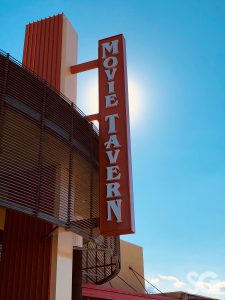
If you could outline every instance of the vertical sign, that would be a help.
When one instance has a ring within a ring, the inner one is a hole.
[[[125,48],[125,41],[123,35],[118,35],[99,41],[99,127],[100,175],[100,231],[102,235],[108,236],[134,233],[133,199],[132,190],[131,153],[130,152],[130,137],[129,118],[128,97]]]

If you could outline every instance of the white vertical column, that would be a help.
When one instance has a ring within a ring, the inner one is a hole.
[[[73,246],[82,246],[82,237],[79,236],[62,228],[58,230],[57,236],[58,242],[57,253],[57,257],[56,280],[56,287],[55,300],[71,300],[72,290],[72,268],[73,250]]]
[[[73,247],[78,246],[82,247],[83,241],[82,237],[64,229],[65,228],[59,228],[53,233],[52,250],[51,275],[50,294],[50,300],[71,300],[72,292],[72,271]],[[77,64],[77,34],[66,17],[64,15],[63,18],[62,49],[60,80],[60,91],[73,102],[76,104],[77,96],[77,79],[76,74],[72,75],[70,71],[70,66]],[[61,166],[60,175],[60,192],[64,191],[64,196],[66,188],[68,191],[68,173],[65,166]],[[74,207],[74,194],[72,191],[72,207]],[[61,205],[59,205],[59,215],[61,215]]]
[[[66,17],[64,15],[63,20],[63,27],[62,46],[61,69],[60,91],[73,102],[76,104],[77,102],[77,75],[75,74],[71,74],[70,67],[77,64],[77,51],[78,37],[76,32]]]

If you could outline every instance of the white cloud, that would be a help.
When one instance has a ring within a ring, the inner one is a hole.
[[[221,299],[225,297],[225,280],[220,280],[218,274],[209,271],[198,274],[200,273],[194,272],[187,273],[186,280],[182,280],[177,277],[173,275],[164,275],[160,274],[152,277],[148,276],[148,281],[152,284],[156,286],[157,288],[163,292],[170,292],[180,290],[187,292],[192,294],[196,294]],[[157,291],[149,284],[147,284],[146,287],[150,292],[156,293]]]
[[[150,283],[154,284],[152,285],[159,283],[160,281],[160,279],[156,277],[151,278],[149,279]]]
[[[210,282],[202,281],[197,281],[196,283],[196,287],[198,290],[198,292],[203,292],[204,294],[217,295],[225,295],[225,281],[214,281]]]
[[[159,275],[159,278],[163,280],[170,281],[172,282],[173,286],[177,288],[181,288],[187,285],[186,284],[186,283],[182,281],[176,277],[171,275]]]
[[[148,292],[152,293],[156,293],[158,291],[152,286],[156,286],[157,287],[160,282],[160,279],[157,277],[148,277],[146,278],[147,280],[145,284],[145,286],[148,291]]]

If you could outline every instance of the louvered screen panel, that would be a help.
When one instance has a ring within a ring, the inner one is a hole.
[[[85,241],[85,247],[90,248],[93,253],[89,255],[89,251],[85,251],[84,264],[84,274],[89,266],[92,270],[95,266],[97,274],[94,281],[101,284],[119,271],[119,237],[102,238],[99,232],[99,199],[98,154],[98,131],[87,120],[83,113],[69,100],[61,94],[51,88],[35,74],[29,72],[17,62],[1,51],[0,56],[0,172],[0,206],[7,207],[34,216],[58,226],[64,227],[84,237]],[[83,277],[85,281],[93,282],[93,274]]]

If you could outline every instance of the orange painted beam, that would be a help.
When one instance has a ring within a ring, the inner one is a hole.
[[[99,119],[99,114],[97,113],[98,114],[93,114],[86,117],[89,122],[98,121]]]
[[[99,67],[99,61],[98,59],[96,60],[91,61],[84,63],[75,65],[70,67],[70,70],[72,74],[74,74],[82,72],[89,70],[94,69]]]

